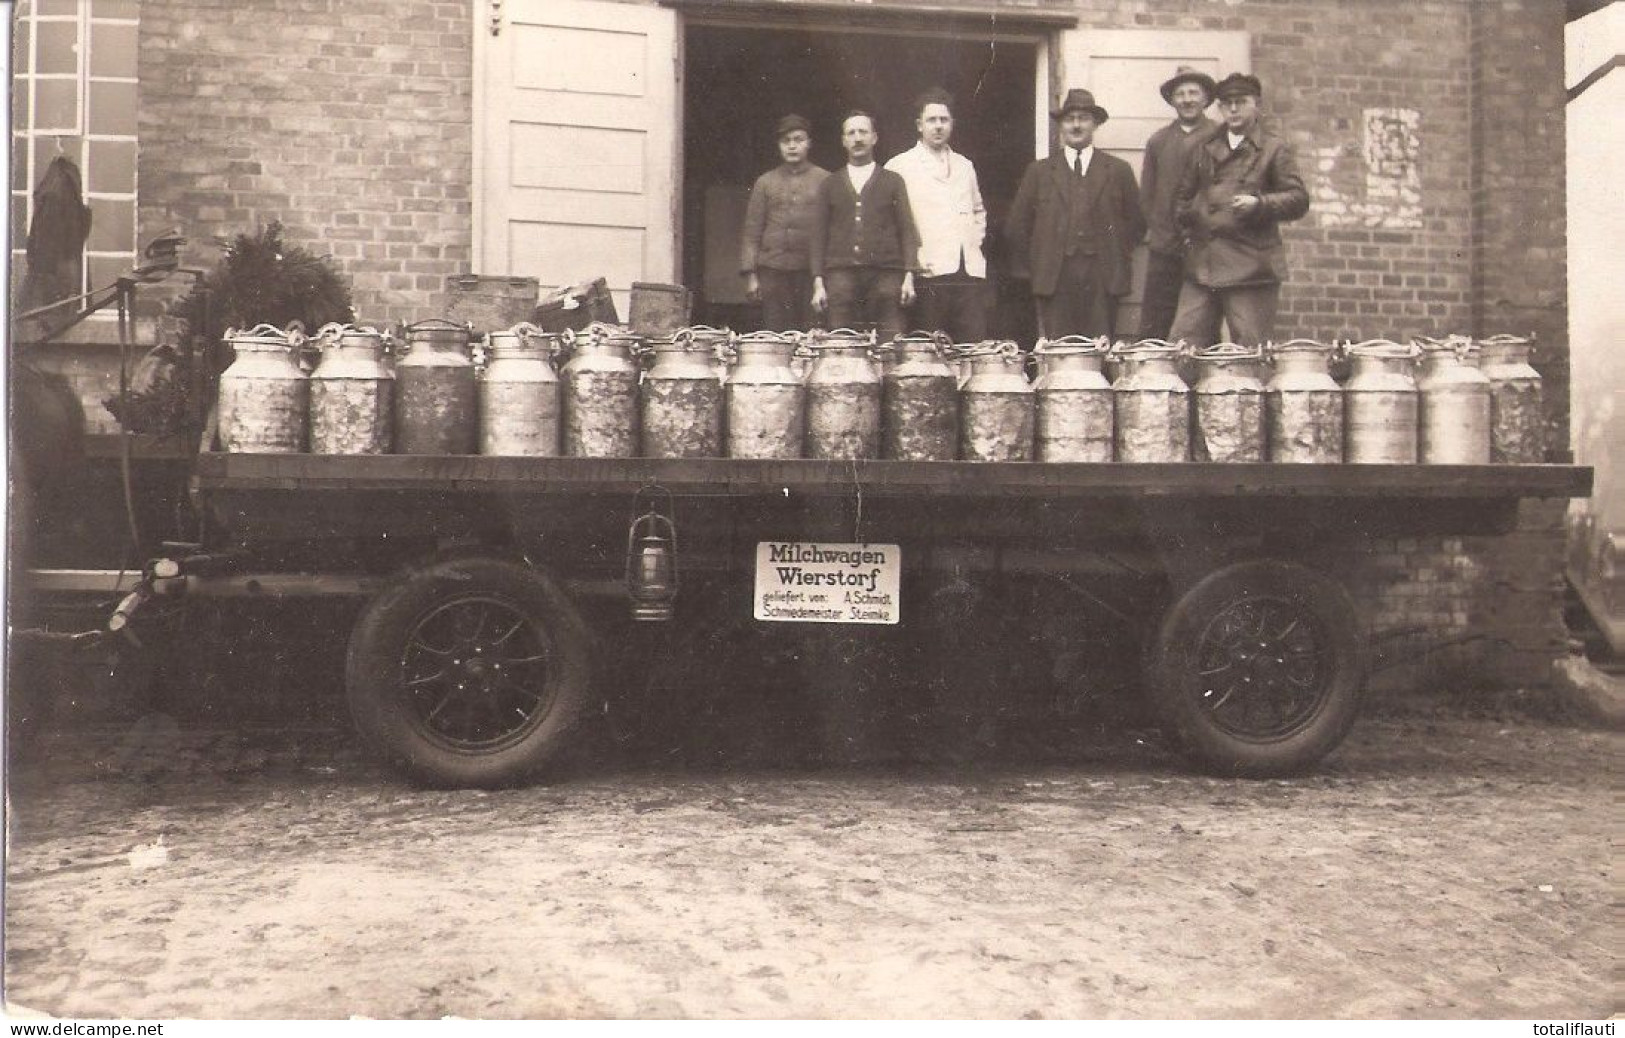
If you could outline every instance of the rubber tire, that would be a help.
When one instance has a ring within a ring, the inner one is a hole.
[[[353,721],[364,739],[415,781],[434,787],[500,788],[533,780],[559,759],[588,700],[591,640],[581,616],[549,576],[515,562],[483,556],[438,561],[408,574],[380,592],[367,604],[352,630],[346,658],[346,693]],[[516,609],[548,639],[552,657],[546,678],[552,705],[517,742],[486,751],[472,751],[435,740],[409,716],[405,701],[401,659],[407,641],[419,619],[443,603],[471,593],[493,597]]]
[[[1357,610],[1339,582],[1302,564],[1277,560],[1235,562],[1209,574],[1192,585],[1166,613],[1148,650],[1147,687],[1165,733],[1197,767],[1217,775],[1262,778],[1299,774],[1314,767],[1344,740],[1362,707],[1368,665],[1368,650]],[[1187,686],[1196,669],[1197,641],[1210,621],[1236,599],[1263,594],[1283,598],[1315,619],[1324,636],[1331,672],[1324,695],[1310,716],[1293,730],[1279,737],[1250,739],[1216,726],[1199,700],[1200,692]]]

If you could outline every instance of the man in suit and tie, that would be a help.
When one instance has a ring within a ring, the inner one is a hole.
[[[873,153],[879,138],[869,113],[854,110],[842,122],[842,142],[848,156],[847,167],[827,177],[820,186],[818,203],[814,208],[811,235],[811,265],[814,286],[813,305],[821,310],[827,308],[831,328],[872,324],[883,342],[903,332],[903,308],[914,301],[913,277],[920,240],[914,223],[905,182],[898,174],[879,167]]]
[[[1062,147],[1048,158],[1033,162],[1024,174],[1004,229],[1014,276],[1028,280],[1037,306],[1040,334],[1051,338],[1069,334],[1114,336],[1118,302],[1130,289],[1133,250],[1147,230],[1134,177],[1127,162],[1094,148],[1093,134],[1110,117],[1088,90],[1072,89],[1051,117],[1057,121]]]

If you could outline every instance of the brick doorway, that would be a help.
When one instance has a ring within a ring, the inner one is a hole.
[[[998,241],[1003,218],[1026,166],[1033,158],[1037,118],[1035,99],[1043,44],[1041,39],[895,31],[849,31],[837,26],[769,29],[690,24],[684,32],[682,280],[696,291],[696,320],[745,330],[758,327],[759,312],[745,301],[737,267],[739,235],[749,188],[756,177],[779,162],[772,129],[780,116],[795,111],[814,123],[813,162],[830,170],[845,164],[838,137],[841,113],[856,106],[874,113],[881,138],[877,158],[883,163],[916,143],[912,103],[918,93],[938,85],[956,97],[954,148],[974,160],[989,216],[988,251],[995,278],[1002,267]],[[996,334],[1029,336],[1027,305],[1001,306],[993,324]]]

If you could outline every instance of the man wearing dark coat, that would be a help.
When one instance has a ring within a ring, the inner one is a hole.
[[[747,298],[762,303],[763,327],[776,331],[809,329],[814,323],[810,253],[811,228],[820,185],[829,173],[809,161],[811,124],[801,115],[791,114],[780,119],[775,132],[782,164],[758,177],[749,197],[741,245],[741,274],[745,278]]]
[[[1141,173],[1141,200],[1147,223],[1147,267],[1141,307],[1140,337],[1166,339],[1171,328],[1184,279],[1184,236],[1176,222],[1175,196],[1185,164],[1194,148],[1207,138],[1218,124],[1204,114],[1213,101],[1216,83],[1210,76],[1189,66],[1180,66],[1173,77],[1160,86],[1161,97],[1175,110],[1176,118],[1153,134],[1146,144]]]
[[[1093,132],[1110,117],[1088,90],[1072,89],[1051,117],[1057,121],[1062,147],[1049,157],[1032,163],[1023,175],[1005,230],[1013,276],[1029,280],[1037,308],[1041,335],[1053,338],[1069,334],[1114,336],[1118,302],[1130,289],[1132,251],[1146,230],[1134,176],[1127,162],[1093,147]]]
[[[827,310],[831,328],[873,325],[883,343],[904,332],[903,309],[914,301],[913,275],[916,268],[920,240],[914,223],[905,180],[900,175],[880,167],[873,153],[879,138],[869,113],[853,110],[842,122],[842,142],[849,158],[846,167],[827,176],[820,185],[811,228],[810,253],[814,307]]]
[[[1285,251],[1278,224],[1303,217],[1311,204],[1291,147],[1283,139],[1264,129],[1260,118],[1261,82],[1251,74],[1233,73],[1217,84],[1215,91],[1224,125],[1194,150],[1176,193],[1176,216],[1188,235],[1185,277],[1170,337],[1200,349],[1216,342],[1220,318],[1229,324],[1229,339],[1241,345],[1259,345],[1272,337],[1281,282],[1286,274]]]

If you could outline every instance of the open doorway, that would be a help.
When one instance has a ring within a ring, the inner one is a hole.
[[[845,163],[838,136],[840,114],[854,106],[874,113],[881,138],[877,156],[882,163],[916,143],[911,101],[923,90],[941,85],[956,97],[954,148],[975,162],[989,218],[987,253],[999,303],[989,325],[994,335],[1031,339],[1030,302],[1013,294],[1002,278],[1000,231],[1024,169],[1033,157],[1039,41],[859,31],[843,28],[738,28],[699,24],[687,26],[684,42],[685,61],[682,277],[695,292],[695,321],[749,330],[759,327],[759,310],[746,302],[738,272],[739,237],[750,187],[757,176],[779,162],[772,129],[780,116],[795,111],[814,123],[812,161],[832,171]]]

